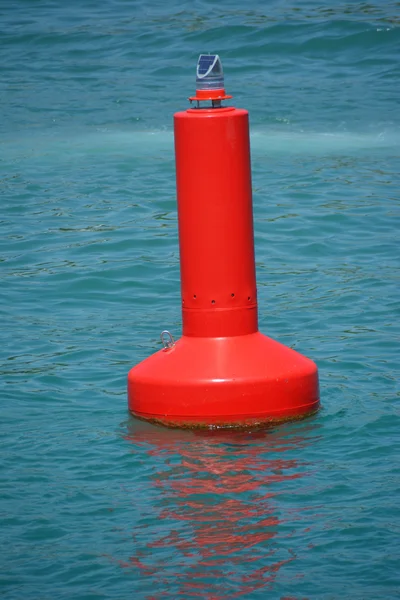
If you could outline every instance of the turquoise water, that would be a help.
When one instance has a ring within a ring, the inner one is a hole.
[[[0,329],[1,465],[0,596],[9,599],[67,600],[192,598],[217,599],[393,599],[399,595],[399,302],[400,8],[399,2],[257,1],[249,3],[200,1],[186,2],[17,0],[0,4],[0,46],[2,55],[0,142]],[[194,92],[195,65],[199,52],[219,52],[224,65],[227,90],[233,94],[235,105],[250,110],[257,269],[261,331],[313,358],[319,366],[323,410],[312,419],[266,431],[184,433],[134,421],[127,412],[126,377],[129,368],[160,347],[159,332],[166,327],[179,338],[181,325],[172,125],[172,114],[187,107],[186,97]]]

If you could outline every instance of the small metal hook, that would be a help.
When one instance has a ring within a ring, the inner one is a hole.
[[[164,347],[164,349],[168,349],[173,347],[175,344],[174,339],[171,333],[167,330],[163,330],[160,335],[160,338],[162,343]],[[168,337],[168,339],[165,338]]]

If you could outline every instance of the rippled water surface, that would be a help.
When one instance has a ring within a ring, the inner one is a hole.
[[[399,327],[400,2],[257,1],[185,2],[16,0],[0,4],[0,47],[2,56],[0,142],[0,396],[2,400],[0,484],[0,597],[67,600],[192,598],[355,599],[397,598],[399,594]],[[187,432],[163,429],[133,420],[127,413],[126,378],[129,368],[160,347],[159,332],[167,327],[179,338],[181,327],[172,115],[187,106],[187,96],[193,93],[196,59],[201,52],[218,52],[223,60],[227,90],[250,112],[257,271],[261,330],[318,362],[323,410],[310,420],[265,431]]]

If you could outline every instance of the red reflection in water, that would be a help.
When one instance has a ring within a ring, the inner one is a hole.
[[[122,566],[136,568],[143,576],[153,578],[156,594],[145,596],[149,600],[171,597],[197,597],[212,600],[223,598],[237,598],[273,584],[281,567],[295,559],[295,553],[282,550],[274,540],[279,528],[287,520],[276,515],[276,504],[273,500],[279,491],[272,491],[283,482],[301,478],[308,472],[308,465],[302,465],[295,459],[276,458],[276,453],[283,453],[294,448],[299,449],[310,442],[304,437],[286,437],[278,432],[241,432],[227,431],[189,432],[169,430],[131,420],[126,439],[136,446],[143,446],[157,469],[153,479],[157,500],[152,496],[153,509],[152,539],[147,539]],[[153,524],[156,517],[158,521],[158,528]]]

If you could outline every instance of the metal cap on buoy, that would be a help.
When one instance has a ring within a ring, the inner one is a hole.
[[[250,153],[248,111],[222,105],[221,100],[232,97],[225,94],[222,65],[218,55],[200,55],[197,67],[196,96],[189,98],[197,101],[197,107],[174,114],[177,199],[180,257],[183,336],[175,342],[167,330],[162,333],[163,348],[131,369],[128,375],[128,408],[135,416],[170,426],[189,427],[241,427],[303,418],[315,412],[319,406],[318,370],[314,362],[291,349],[259,332],[254,247]],[[211,100],[211,106],[200,106],[200,102]]]

